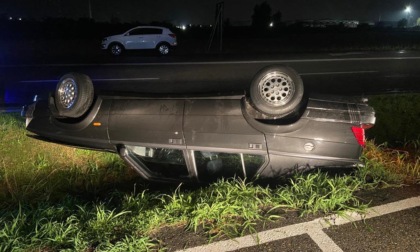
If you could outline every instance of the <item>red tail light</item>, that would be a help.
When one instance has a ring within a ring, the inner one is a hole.
[[[176,39],[176,35],[174,34],[168,34],[169,36]]]
[[[362,125],[360,126],[352,126],[351,128],[354,135],[358,143],[363,147],[365,147],[366,143],[365,133],[365,129],[369,128],[373,126],[368,127],[370,126],[368,125]]]

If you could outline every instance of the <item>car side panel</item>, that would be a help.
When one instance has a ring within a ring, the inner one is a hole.
[[[352,131],[351,127],[360,123],[358,117],[352,115],[350,110],[348,110],[349,105],[345,103],[340,103],[320,102],[316,107],[311,100],[309,105],[296,122],[282,124],[281,120],[277,123],[264,123],[251,117],[247,112],[249,108],[245,102],[243,103],[244,115],[250,125],[259,130],[265,133],[270,159],[270,164],[263,170],[259,171],[260,176],[265,177],[280,175],[287,172],[292,169],[302,169],[318,167],[339,166],[354,166],[359,163],[359,159],[362,149],[358,143]]]
[[[33,137],[48,141],[63,144],[85,148],[115,151],[114,146],[109,143],[107,128],[108,128],[108,113],[110,106],[110,102],[106,100],[97,99],[94,104],[90,112],[79,121],[74,122],[70,122],[67,120],[57,119],[52,116],[47,101],[40,101],[30,106],[34,106],[33,118],[27,120],[27,130],[38,135]]]
[[[308,154],[327,157],[348,158],[355,158],[359,157],[361,149],[356,140],[351,130],[351,125],[342,123],[324,122],[320,122],[311,120],[304,127],[292,132],[280,134],[274,133],[268,133],[266,134],[268,146],[270,153],[290,153],[304,155]]]
[[[270,163],[264,168],[259,170],[257,174],[260,179],[272,178],[279,177],[292,174],[298,171],[307,171],[316,167],[321,168],[330,168],[347,167],[345,168],[353,167],[359,163],[355,160],[351,159],[335,159],[332,157],[308,156],[306,157],[302,156],[276,155],[270,154]]]
[[[187,100],[185,106],[184,131],[186,144],[188,149],[231,149],[227,152],[250,153],[266,154],[267,151],[264,134],[256,130],[247,123],[242,113],[240,100],[215,99],[213,100]]]
[[[121,43],[124,45],[125,49],[129,50],[134,49],[143,49],[141,48],[142,44],[141,40],[139,37],[142,35],[122,35],[120,39]]]
[[[292,171],[318,167],[345,166],[354,166],[359,163],[359,158],[362,149],[356,141],[353,135],[349,124],[333,122],[320,122],[311,120],[301,119],[306,123],[297,123],[300,127],[292,127],[296,130],[283,129],[283,127],[287,128],[290,126],[272,126],[272,129],[266,134],[267,146],[269,151],[270,163],[266,168],[262,169],[258,172],[261,177],[273,177],[288,173]],[[265,129],[269,126],[264,125]],[[275,134],[276,129],[279,131]]]
[[[121,144],[156,146],[166,146],[170,145],[176,148],[183,148],[184,144],[184,138],[182,132],[182,121],[184,105],[184,100],[174,100],[132,99],[115,99],[113,101],[109,117],[109,135],[111,143],[116,145]]]
[[[152,49],[155,47],[156,41],[158,35],[146,34],[142,34],[144,35],[134,35],[126,36],[125,41],[125,45],[126,49]]]

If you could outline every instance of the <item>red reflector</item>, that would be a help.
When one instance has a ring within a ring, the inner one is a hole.
[[[362,127],[352,126],[352,131],[358,143],[363,147],[365,147],[366,144],[365,133],[363,126],[364,125],[360,126]]]

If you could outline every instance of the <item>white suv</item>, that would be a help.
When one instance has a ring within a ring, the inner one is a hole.
[[[155,49],[162,55],[166,55],[170,53],[173,47],[177,45],[176,35],[167,28],[154,26],[140,26],[131,29],[124,33],[107,37],[102,40],[102,49],[107,50],[113,55],[116,56],[121,55],[125,50],[148,49]]]

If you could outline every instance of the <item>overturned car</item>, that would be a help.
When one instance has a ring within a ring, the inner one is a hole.
[[[367,99],[313,96],[308,99],[304,94],[304,88],[301,78],[293,69],[283,66],[270,66],[260,70],[255,76],[246,94],[234,96],[182,97],[162,97],[138,95],[95,94],[92,82],[88,76],[77,73],[66,74],[60,80],[55,91],[47,101],[39,101],[27,107],[25,111],[27,130],[31,132],[30,136],[42,140],[84,148],[116,152],[146,180],[163,181],[209,182],[221,177],[271,178],[284,175],[293,171],[310,169],[320,167],[354,167],[360,164],[359,158],[365,142],[364,130],[373,126],[375,122],[374,109],[367,105]]]

